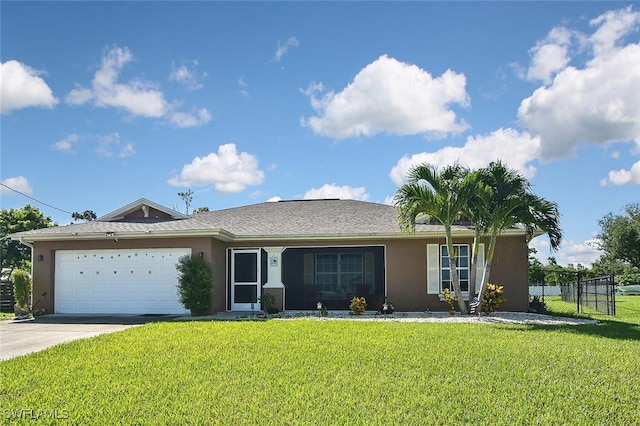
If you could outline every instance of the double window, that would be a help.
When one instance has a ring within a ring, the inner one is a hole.
[[[427,245],[427,294],[438,295],[441,297],[446,288],[453,292],[452,277],[452,263],[446,245],[432,243]],[[469,295],[470,283],[471,257],[471,248],[469,244],[454,244],[453,246],[456,256],[456,269],[459,280],[460,286],[465,298]],[[482,275],[484,264],[484,244],[480,243],[477,255],[476,274],[476,289],[478,288]]]
[[[362,253],[343,253],[341,254],[333,253],[321,254],[316,254],[316,269],[315,277],[316,289],[322,292],[345,293],[355,292],[357,288],[363,284],[364,280],[364,265]]]
[[[469,270],[470,266],[469,245],[463,244],[454,244],[453,247],[454,253],[457,255],[456,268],[461,290],[463,292],[469,292]],[[440,247],[440,253],[441,293],[446,289],[448,289],[453,292],[452,277],[452,264],[446,244]]]

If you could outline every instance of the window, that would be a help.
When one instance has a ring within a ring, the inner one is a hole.
[[[364,281],[364,272],[363,257],[362,253],[348,253],[338,254],[335,253],[331,254],[316,254],[316,289],[322,292],[345,293],[352,293],[357,291],[358,287],[362,285]]]
[[[457,255],[457,265],[456,270],[458,275],[460,286],[462,292],[469,292],[469,266],[470,262],[469,253],[469,246],[467,245],[454,244],[453,248]],[[446,288],[453,292],[453,286],[451,280],[451,264],[448,253],[448,249],[446,245],[442,245],[440,248],[440,263],[441,267],[440,271],[441,275],[441,287],[440,291],[443,292]]]

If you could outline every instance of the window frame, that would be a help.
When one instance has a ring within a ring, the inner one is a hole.
[[[356,252],[350,253],[316,253],[314,257],[314,281],[317,290],[321,292],[348,293],[352,293],[356,292],[358,285],[363,285],[365,281],[366,270],[365,265],[365,254]],[[354,262],[344,262],[346,266],[359,266],[359,270],[343,270],[343,257],[352,259],[350,257],[359,258]],[[335,264],[328,270],[318,270],[329,264],[323,260],[332,258],[335,258]],[[361,281],[357,283],[349,282],[349,275],[359,275]],[[320,277],[328,277],[335,276],[335,283],[332,279],[328,282]]]
[[[461,243],[455,243],[453,246],[454,250],[458,250],[458,260],[456,268],[462,293],[465,298],[469,296],[471,263],[471,248],[469,244]],[[452,287],[450,262],[448,254],[448,248],[446,244],[440,245],[438,253],[439,255],[439,292],[442,296],[446,287],[453,293],[453,287]],[[460,256],[461,248],[466,248],[466,255]],[[466,259],[466,265],[463,266],[461,261],[462,257]],[[448,272],[448,279],[445,279],[445,272]],[[466,282],[466,291],[464,288],[463,282]],[[462,277],[466,274],[466,278]],[[447,287],[444,283],[448,283]]]

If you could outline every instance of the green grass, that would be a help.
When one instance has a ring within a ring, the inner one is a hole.
[[[601,321],[614,321],[640,325],[640,296],[616,296],[616,316],[608,316],[588,308],[583,308],[580,314],[577,313],[577,307],[575,304],[562,302],[559,295],[554,297],[546,297],[545,301],[552,314],[580,317],[591,318]]]
[[[9,313],[1,312],[0,315],[0,320],[10,320],[14,318],[15,316],[15,314],[13,313]]]
[[[596,325],[578,326],[550,326],[478,324],[455,324],[296,320],[284,321],[155,323],[89,339],[80,340],[0,363],[0,404],[5,422],[33,423],[31,416],[62,416],[77,424],[299,424],[524,424],[640,424],[640,383],[638,376],[640,345],[640,328],[637,323],[617,320]]]

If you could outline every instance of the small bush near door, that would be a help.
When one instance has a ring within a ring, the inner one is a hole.
[[[211,308],[211,292],[213,285],[213,276],[210,268],[201,258],[187,255],[180,258],[176,267],[179,274],[179,279],[178,290],[180,301],[185,308],[190,310],[191,314],[195,316],[207,315]]]

